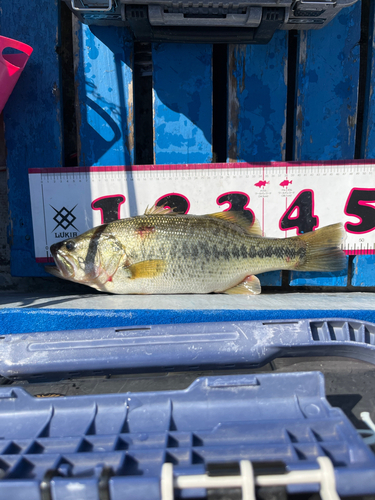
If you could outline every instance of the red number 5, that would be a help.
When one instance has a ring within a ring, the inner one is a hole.
[[[344,210],[346,215],[353,216],[360,220],[358,223],[353,223],[347,222],[345,225],[345,230],[350,233],[359,234],[368,233],[375,229],[375,207],[370,204],[375,202],[375,188],[353,188],[348,197]]]

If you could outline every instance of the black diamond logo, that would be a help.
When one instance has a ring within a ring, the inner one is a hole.
[[[53,210],[55,210],[56,214],[53,218],[57,224],[53,230],[52,229],[52,233],[56,228],[60,226],[65,230],[67,229],[71,226],[78,231],[78,230],[73,224],[76,219],[76,218],[73,213],[73,212],[77,205],[76,205],[70,210],[63,206],[61,210],[58,210],[51,205],[50,205]]]

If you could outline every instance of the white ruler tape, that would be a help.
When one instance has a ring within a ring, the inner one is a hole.
[[[265,236],[283,238],[342,221],[347,232],[342,248],[349,254],[375,254],[375,166],[370,161],[340,162],[335,163],[318,162],[306,164],[286,163],[251,164],[247,163],[135,166],[40,169],[29,169],[29,177],[36,259],[41,262],[51,261],[49,246],[58,241],[73,237],[103,222],[144,213],[145,208],[163,199],[169,206],[175,203],[192,214],[205,214],[234,208],[243,209],[249,214],[254,213],[260,223]]]

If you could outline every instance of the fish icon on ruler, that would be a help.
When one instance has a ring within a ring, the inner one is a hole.
[[[271,182],[270,181],[261,180],[255,184],[253,185],[260,188],[264,187],[263,188],[268,184]]]
[[[280,184],[281,187],[288,187],[289,184],[292,184],[292,180],[289,180],[287,179],[283,181]]]

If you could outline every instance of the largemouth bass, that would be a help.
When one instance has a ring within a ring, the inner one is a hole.
[[[45,268],[49,272],[58,277],[87,285],[101,291],[119,294],[173,294],[196,293],[259,294],[261,290],[259,279],[254,275],[272,270],[335,271],[344,268],[346,264],[345,255],[339,248],[343,233],[342,224],[335,224],[299,236],[281,239],[260,237],[258,224],[250,227],[249,222],[241,213],[229,211],[199,216],[175,214],[172,210],[154,207],[143,215],[115,221],[92,229],[75,238],[52,245],[51,251],[57,267]]]

